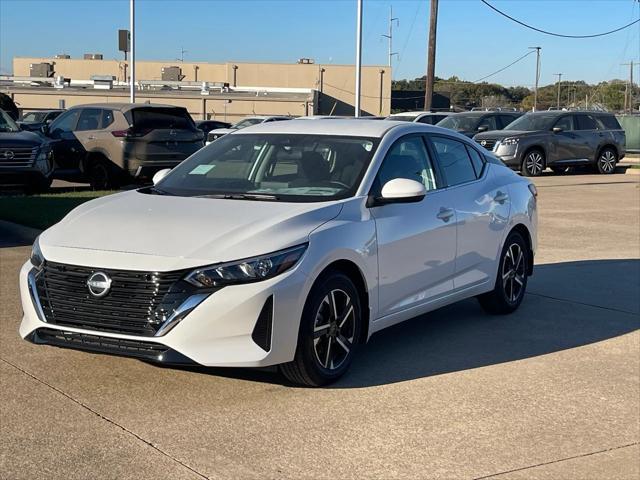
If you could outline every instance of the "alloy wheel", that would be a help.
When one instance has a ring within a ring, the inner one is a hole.
[[[525,167],[528,173],[532,176],[537,176],[541,174],[544,169],[544,160],[542,155],[538,152],[535,151],[528,154],[525,160]]]
[[[356,312],[351,297],[344,291],[340,289],[332,289],[323,299],[316,313],[313,334],[313,342],[315,358],[322,367],[328,370],[336,370],[344,363],[349,356],[354,346],[356,326]]]
[[[521,246],[517,243],[512,243],[507,250],[504,257],[501,271],[503,287],[504,292],[508,302],[512,303],[516,303],[523,291],[525,282],[526,268],[524,256]]]
[[[599,160],[601,171],[605,173],[611,173],[615,170],[616,158],[614,154],[611,150],[605,150],[600,156]]]

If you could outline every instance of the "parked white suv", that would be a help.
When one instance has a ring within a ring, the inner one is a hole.
[[[294,117],[284,116],[252,116],[245,118],[228,128],[220,128],[212,130],[208,133],[206,143],[207,145],[217,139],[225,135],[250,126],[258,124],[279,121],[290,120]]]
[[[464,136],[436,127],[408,122],[337,120],[329,122],[275,122],[252,126],[222,138],[194,154],[151,187],[116,194],[86,202],[40,236],[19,275],[24,314],[19,333],[32,342],[136,357],[164,363],[195,363],[208,366],[278,366],[289,380],[304,385],[321,385],[336,380],[348,369],[357,346],[381,329],[467,297],[477,296],[485,310],[496,314],[513,312],[523,299],[536,247],[536,188]]]

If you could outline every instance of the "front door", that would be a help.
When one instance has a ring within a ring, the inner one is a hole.
[[[438,189],[440,182],[428,153],[424,138],[420,135],[411,135],[400,138],[390,149],[379,170],[372,193],[378,196],[385,183],[395,178],[408,178],[422,182],[428,191],[426,196],[421,202],[390,204],[374,207],[371,211],[376,223],[379,275],[379,316],[383,317],[424,304],[452,290],[456,248],[456,221],[453,200],[448,192]]]

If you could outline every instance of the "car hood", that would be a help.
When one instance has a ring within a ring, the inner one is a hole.
[[[340,214],[343,205],[338,202],[299,203],[201,198],[143,194],[137,191],[129,191],[92,200],[76,208],[62,220],[41,235],[39,243],[46,259],[52,254],[57,257],[66,249],[94,251],[106,252],[147,255],[157,258],[166,257],[160,264],[172,267],[222,262],[264,254],[307,242],[311,231]],[[79,258],[88,258],[86,252],[80,252]],[[119,255],[119,263],[127,256]]]
[[[506,130],[494,130],[480,133],[474,136],[474,139],[478,140],[487,139],[501,139],[513,137],[521,137],[537,135],[545,133],[544,131],[528,131]]]
[[[21,131],[17,132],[0,132],[0,148],[25,148],[38,146],[42,144],[45,140],[42,136],[36,133],[28,131]]]

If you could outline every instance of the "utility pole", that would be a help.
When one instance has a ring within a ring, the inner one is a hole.
[[[632,59],[629,63],[620,64],[624,66],[628,65],[630,67],[629,76],[629,80],[625,88],[625,93],[624,110],[626,114],[627,111],[632,112],[633,110],[633,73],[634,63]]]
[[[538,95],[538,89],[540,65],[540,53],[541,47],[538,46],[534,47],[529,47],[529,49],[536,49],[536,72],[534,92],[534,103],[533,112],[537,111]]]
[[[431,111],[435,76],[436,39],[437,27],[438,0],[431,0],[430,19],[428,43],[428,49],[427,66],[425,92],[424,111]]]
[[[362,6],[363,0],[357,0],[357,18],[356,41],[356,61],[355,84],[355,109],[354,116],[359,118],[361,111],[361,82],[362,42]]]
[[[560,107],[560,97],[561,81],[562,73],[555,73],[557,74],[553,74],[558,76],[558,80],[557,99],[557,108],[559,111]]]
[[[184,54],[189,52],[182,47],[181,48],[181,56],[179,60],[181,61],[179,62],[184,62]]]
[[[130,103],[135,103],[135,36],[135,0],[130,0],[130,29],[131,41],[130,48],[131,52],[130,59],[131,64],[130,69]]]
[[[395,21],[398,27],[399,25],[399,20],[397,17],[393,17],[393,10],[391,5],[390,8],[390,14],[389,19],[388,34],[383,34],[382,37],[388,38],[388,66],[391,67],[392,65],[392,57],[399,54],[397,52],[393,52],[392,46],[393,30],[393,22]]]

